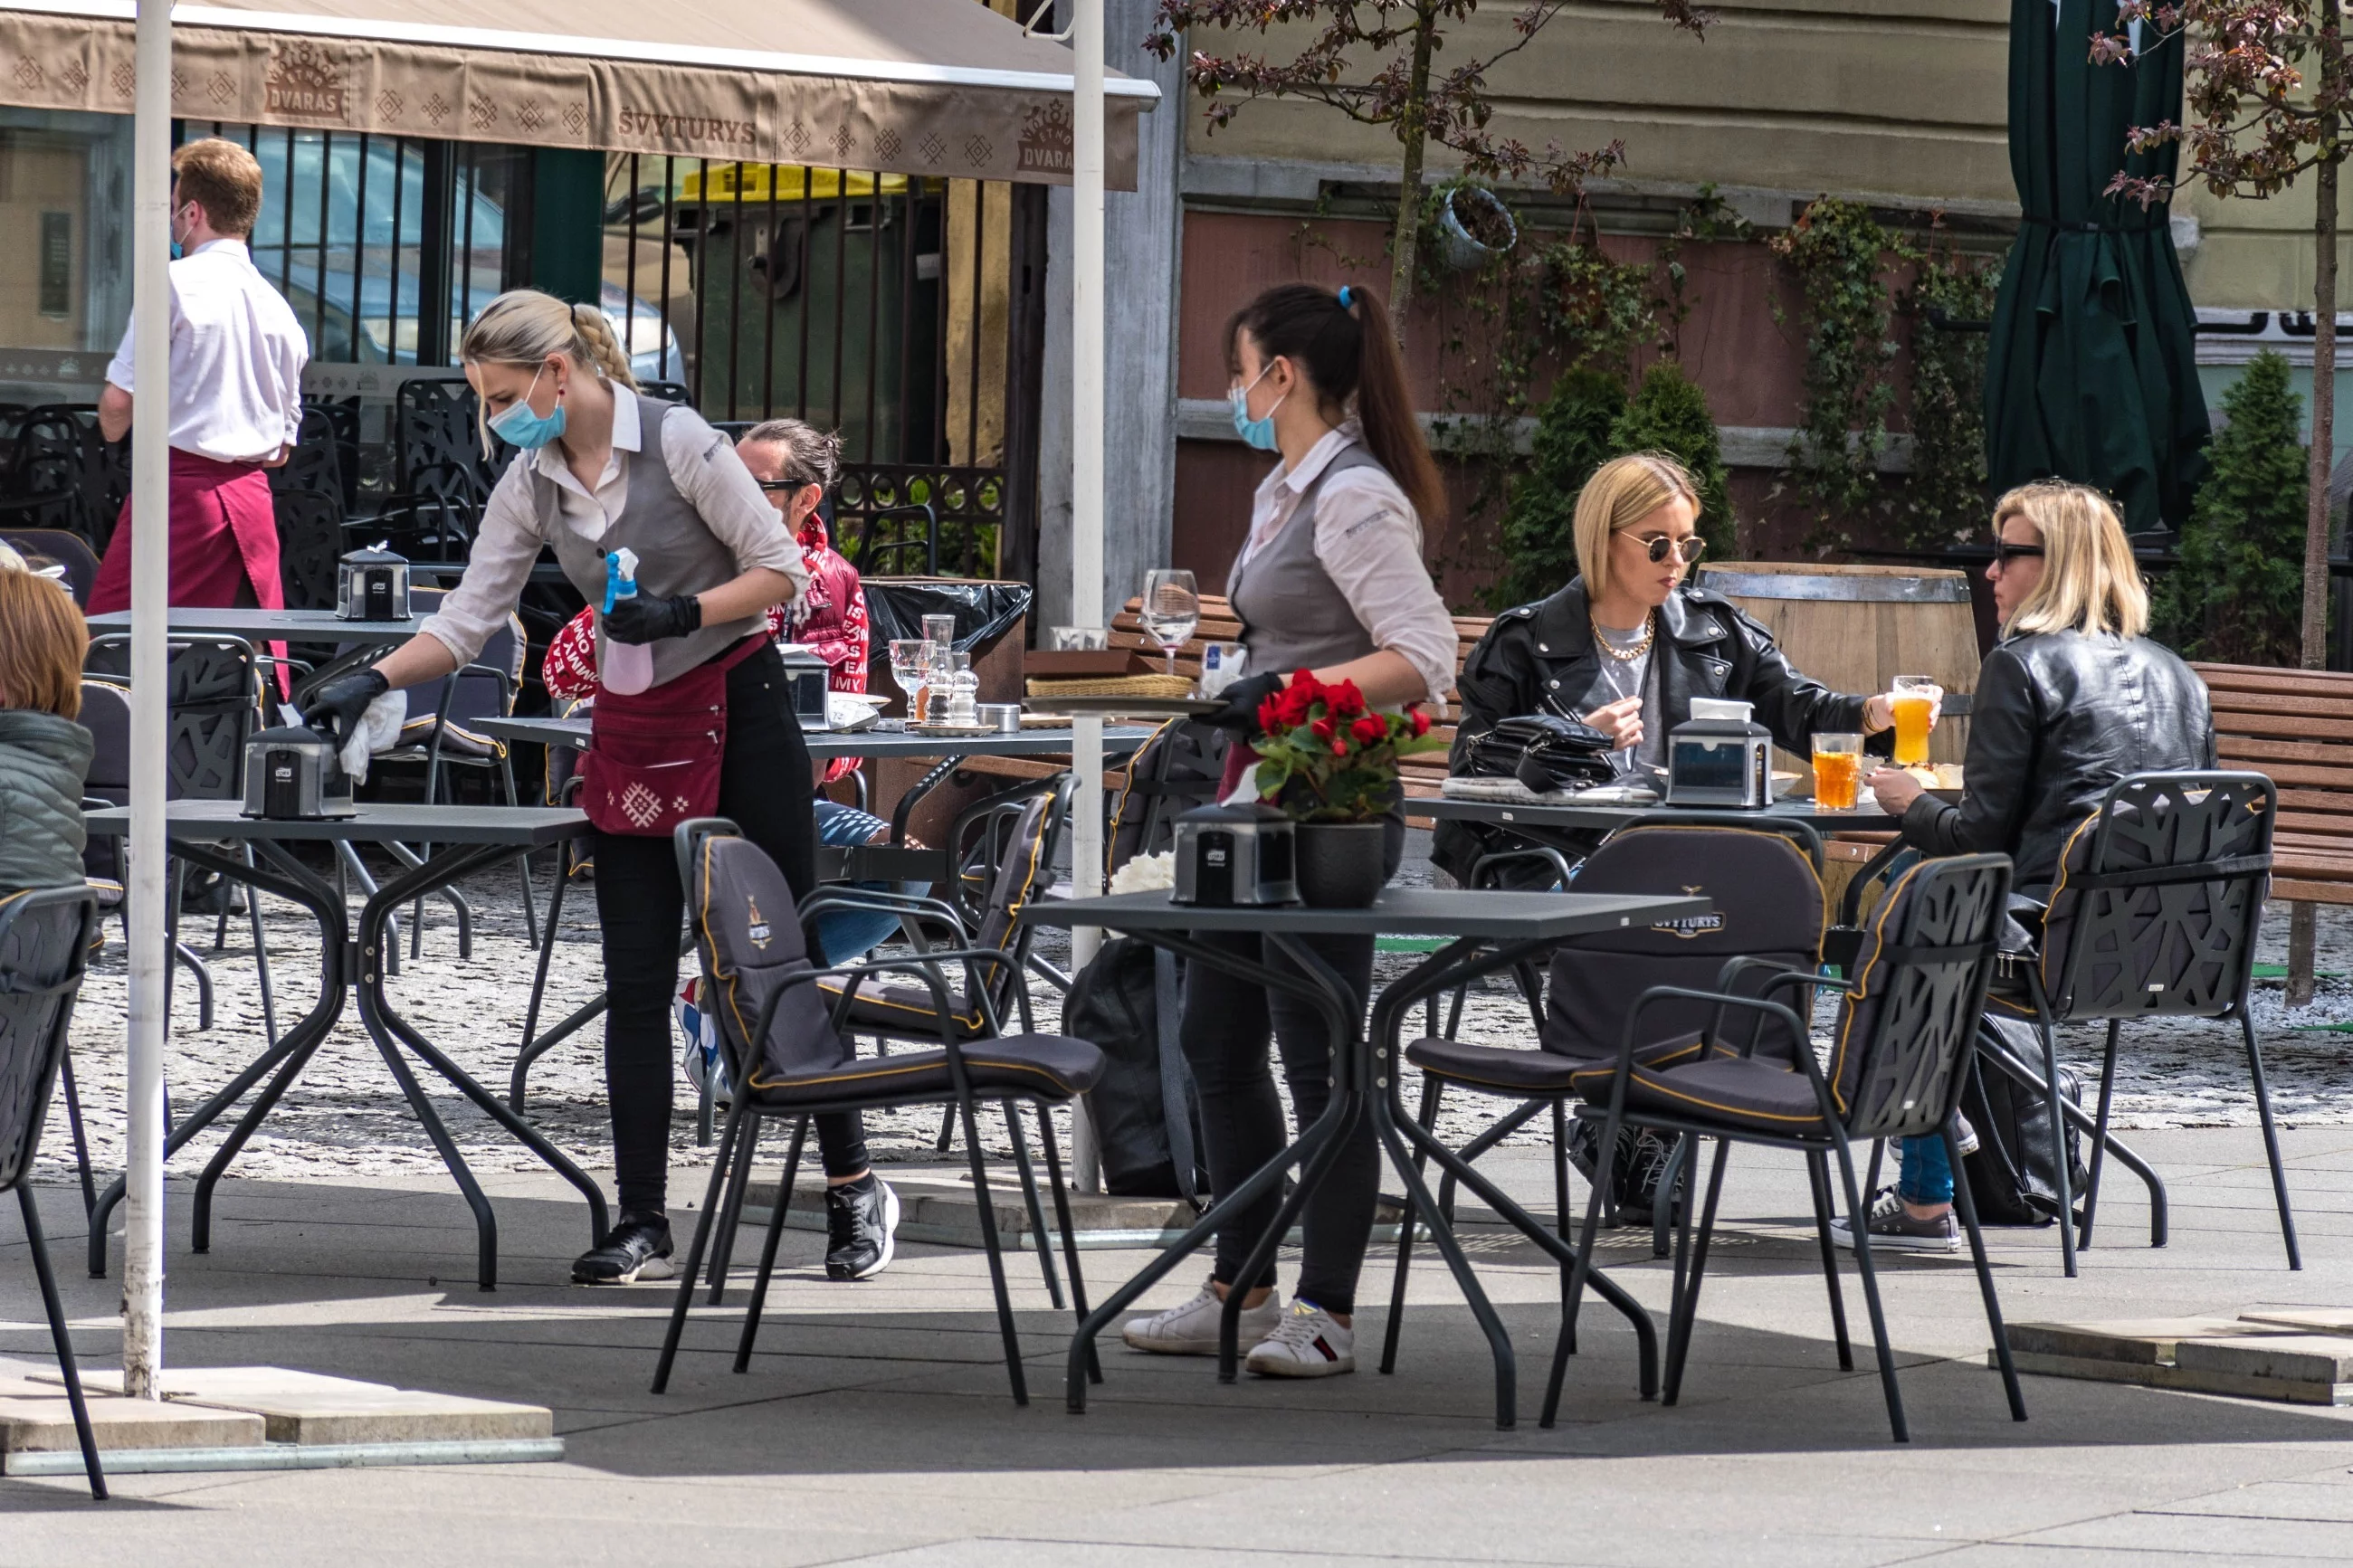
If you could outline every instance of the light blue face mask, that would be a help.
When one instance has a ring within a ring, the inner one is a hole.
[[[516,447],[530,450],[538,449],[561,437],[565,428],[565,408],[560,399],[550,416],[540,416],[530,407],[529,399],[545,368],[543,363],[525,396],[488,421],[490,430]]]
[[[1274,430],[1273,413],[1288,396],[1287,392],[1271,406],[1266,416],[1253,420],[1248,415],[1248,395],[1272,367],[1269,364],[1246,386],[1232,388],[1229,393],[1232,422],[1237,433],[1249,447],[1264,451],[1273,451],[1279,448]]]

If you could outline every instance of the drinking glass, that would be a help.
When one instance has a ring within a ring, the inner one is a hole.
[[[1815,809],[1828,811],[1852,811],[1857,807],[1864,737],[1858,733],[1818,733],[1811,739]]]
[[[1144,630],[1166,653],[1169,675],[1176,674],[1175,655],[1177,647],[1193,637],[1199,621],[1199,598],[1193,572],[1177,569],[1153,569],[1146,573],[1139,616]]]
[[[937,614],[922,616],[921,621],[923,637],[943,649],[953,647],[955,638],[955,620],[953,615]]]
[[[907,695],[909,722],[921,722],[923,716],[923,693],[928,682],[936,646],[927,639],[892,639],[889,646],[891,671],[893,679]]]
[[[1944,693],[1934,677],[1900,675],[1895,678],[1891,695],[1894,731],[1893,763],[1899,767],[1924,765],[1928,762],[1930,724]]]

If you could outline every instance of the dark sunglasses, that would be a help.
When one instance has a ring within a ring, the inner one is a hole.
[[[1695,534],[1686,536],[1679,542],[1670,535],[1660,533],[1644,536],[1630,536],[1644,547],[1646,557],[1651,563],[1663,563],[1672,552],[1684,566],[1696,563],[1705,552],[1705,542]]]
[[[809,479],[786,478],[779,479],[755,481],[762,491],[770,493],[797,491],[818,481]]]
[[[2038,544],[2017,544],[1997,538],[1994,544],[1994,561],[1997,567],[2005,569],[2010,561],[2020,558],[2042,558],[2046,553],[2044,546]]]

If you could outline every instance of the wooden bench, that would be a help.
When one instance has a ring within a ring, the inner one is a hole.
[[[2281,810],[2275,835],[2272,897],[2291,904],[2288,988],[2290,1004],[2299,1005],[2312,996],[2315,905],[2353,903],[2353,674],[2202,663],[2191,666],[2209,688],[2216,733],[2218,765],[2263,772],[2279,787]]]

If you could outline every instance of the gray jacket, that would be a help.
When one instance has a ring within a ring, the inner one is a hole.
[[[94,748],[91,733],[78,723],[42,711],[0,710],[0,896],[26,889],[77,885],[83,880],[86,836],[79,801]]]

